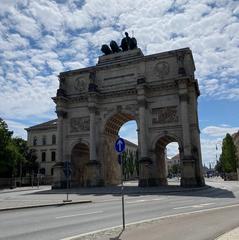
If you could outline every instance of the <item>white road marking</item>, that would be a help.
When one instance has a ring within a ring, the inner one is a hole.
[[[148,200],[139,199],[141,200],[129,201],[127,201],[126,204],[132,204],[145,202]]]
[[[68,218],[72,217],[81,216],[90,215],[94,214],[103,213],[103,211],[97,211],[95,212],[81,213],[80,214],[70,215],[56,217],[56,219]]]
[[[201,207],[212,205],[216,203],[202,203],[204,204],[195,205],[191,205],[179,207],[173,208],[175,210],[183,209],[190,208],[203,208]]]
[[[145,202],[143,203],[147,202],[158,201],[164,199],[162,198],[155,198],[153,199],[142,199],[131,201],[126,201],[126,204],[133,204],[142,203]]]
[[[185,216],[193,214],[208,212],[224,209],[236,207],[239,207],[239,204],[234,204],[234,205],[219,207],[217,207],[209,209],[202,209],[200,210],[183,213],[168,215],[163,216],[149,219],[145,220],[138,221],[127,224],[126,225],[126,226],[137,225],[143,223],[155,221],[164,219],[173,218],[171,217]],[[102,232],[107,231],[118,228],[122,228],[122,225],[117,225],[117,226],[101,229],[94,231],[73,236],[62,239],[60,240],[73,240],[77,239],[81,237],[92,235],[92,234],[96,234]]]

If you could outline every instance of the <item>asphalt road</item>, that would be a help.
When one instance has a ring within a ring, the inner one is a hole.
[[[52,207],[36,208],[20,210],[13,210],[0,213],[0,238],[5,240],[10,239],[24,240],[33,239],[48,239],[46,240],[61,239],[93,231],[121,225],[122,224],[121,205],[121,200],[120,196],[105,195],[104,197],[98,198],[92,203],[80,205],[73,205],[57,207]],[[239,204],[239,182],[211,182],[213,188],[205,189],[200,191],[166,194],[157,194],[129,195],[125,196],[125,205],[126,223],[130,223],[172,215],[179,215],[185,213],[189,213],[231,205]],[[221,226],[227,222],[227,228],[235,225],[238,218],[238,211],[231,211],[229,207],[227,213],[227,218],[221,217],[217,219]],[[228,217],[233,220],[228,227],[227,219]],[[205,219],[201,225],[205,224]],[[208,214],[212,214],[209,210]]]

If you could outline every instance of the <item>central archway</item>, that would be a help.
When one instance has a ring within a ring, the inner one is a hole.
[[[132,114],[119,112],[121,113],[119,113],[113,114],[113,115],[109,117],[105,124],[103,138],[102,150],[103,156],[102,167],[105,183],[107,185],[116,185],[120,183],[121,181],[121,177],[120,166],[118,162],[118,155],[114,147],[117,138],[119,137],[119,132],[122,126],[126,123],[133,120],[137,123],[136,119]],[[129,146],[127,146],[131,143],[126,141],[126,148],[129,152]]]

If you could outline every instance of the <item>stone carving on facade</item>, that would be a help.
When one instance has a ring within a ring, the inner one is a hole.
[[[158,62],[155,66],[155,71],[158,77],[163,77],[169,74],[169,65],[168,63],[163,61],[164,62]]]
[[[178,113],[177,106],[168,106],[170,107],[154,108],[152,110],[152,115],[153,115],[152,119],[152,123],[155,124],[162,124],[173,123],[178,122]]]
[[[74,84],[74,88],[79,91],[83,91],[87,90],[87,83],[85,79],[81,77],[77,77],[79,78],[76,78]]]
[[[72,132],[89,131],[90,127],[90,118],[88,117],[79,117],[77,118],[71,118],[70,123],[70,131]]]
[[[135,113],[137,109],[137,105],[135,104],[129,104],[131,105],[127,105],[125,108],[126,110],[132,113]]]

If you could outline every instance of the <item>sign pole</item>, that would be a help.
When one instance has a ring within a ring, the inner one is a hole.
[[[66,177],[67,190],[66,191],[66,200],[63,200],[63,202],[70,202],[73,200],[69,200],[69,178],[70,172],[70,168],[69,164],[70,165],[69,161],[65,161],[64,166],[64,170],[65,168],[64,172]]]
[[[69,165],[67,161],[67,199],[66,199],[68,203],[69,199]]]
[[[125,230],[125,217],[124,200],[124,186],[123,179],[124,181],[123,170],[123,164],[122,153],[125,149],[125,143],[124,139],[120,138],[118,138],[115,143],[115,149],[118,154],[119,163],[121,164],[121,188],[122,204],[122,216],[123,226],[123,230]]]
[[[121,165],[121,188],[122,204],[122,214],[123,226],[123,230],[125,230],[125,217],[124,202],[124,189],[123,176],[124,178],[123,173],[123,162],[122,155],[120,152],[119,157],[120,155]]]

